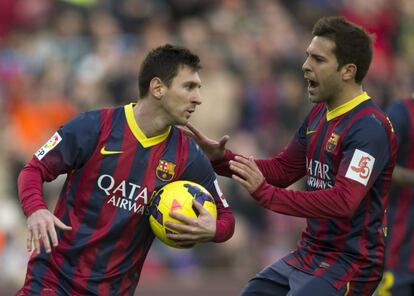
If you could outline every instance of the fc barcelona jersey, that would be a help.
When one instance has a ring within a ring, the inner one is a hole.
[[[179,129],[173,126],[163,134],[152,138],[147,138],[137,125],[133,112],[133,103],[124,107],[87,112],[80,115],[60,128],[53,136],[36,154],[22,172],[23,177],[19,178],[19,191],[24,213],[29,215],[38,209],[46,207],[39,192],[39,182],[32,188],[25,175],[33,171],[40,172],[41,181],[51,181],[61,174],[67,174],[67,178],[57,203],[54,213],[63,223],[72,227],[72,231],[63,232],[58,229],[59,245],[48,255],[43,248],[39,255],[32,254],[29,262],[25,284],[21,295],[41,295],[49,290],[57,295],[133,295],[146,256],[154,237],[149,226],[147,212],[153,191],[174,180],[189,180],[203,185],[213,196],[217,205],[218,215],[216,241],[226,240],[232,235],[234,220],[230,210],[220,190],[213,170],[209,161],[196,144]]]
[[[390,122],[380,109],[365,92],[330,112],[322,102],[315,105],[291,141],[279,155],[269,159],[255,160],[266,179],[253,194],[259,204],[273,211],[290,215],[307,218],[307,226],[295,250],[283,259],[289,264],[305,272],[323,277],[339,289],[351,281],[350,295],[366,295],[365,289],[375,287],[382,275],[384,258],[385,212],[396,155],[397,141]],[[306,191],[296,191],[283,188],[306,176]],[[215,164],[216,171],[222,174],[229,175],[225,162],[234,157],[231,151],[226,151],[226,160]]]

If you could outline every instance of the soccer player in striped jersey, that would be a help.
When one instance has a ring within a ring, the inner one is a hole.
[[[190,131],[212,161],[216,171],[220,174],[231,177],[247,189],[261,206],[278,213],[307,218],[307,227],[295,250],[280,260],[269,266],[252,278],[246,286],[241,295],[293,295],[297,296],[314,295],[340,295],[367,296],[372,294],[381,280],[384,260],[384,215],[396,156],[397,142],[393,129],[388,119],[362,88],[362,81],[368,70],[372,56],[372,42],[370,36],[360,27],[340,17],[326,17],[320,19],[313,28],[313,38],[306,52],[307,56],[302,68],[308,84],[307,90],[310,101],[315,104],[290,142],[280,154],[272,158],[255,160],[251,157],[243,157],[225,149],[228,135],[217,141],[209,139],[194,127],[188,124]],[[306,176],[307,180],[307,191],[295,191],[284,188]]]
[[[186,223],[179,228],[181,234],[171,234],[170,238],[185,246],[207,241],[222,242],[230,239],[234,230],[234,217],[220,190],[211,163],[196,143],[174,125],[184,125],[201,102],[200,92],[201,82],[198,73],[200,66],[198,57],[185,48],[169,45],[165,45],[152,50],[146,57],[141,66],[139,76],[140,97],[136,102],[122,107],[85,112],[61,127],[44,146],[37,151],[32,159],[23,169],[18,180],[19,197],[26,217],[29,233],[27,244],[29,251],[35,248],[29,260],[24,286],[16,295],[133,295],[137,284],[144,261],[154,238],[149,226],[147,210],[153,191],[174,180],[189,180],[201,184],[211,192],[216,202],[218,213],[217,219],[213,218],[198,202],[193,203],[200,213],[199,218],[190,218],[174,213],[170,214]],[[61,174],[68,174],[53,214],[48,209],[42,197],[42,184],[54,179]]]
[[[399,145],[397,156],[397,162],[393,174],[393,185],[391,188],[389,206],[387,210],[387,224],[388,234],[386,238],[386,243],[385,270],[382,281],[378,289],[378,296],[389,296],[393,295],[404,296],[409,296],[414,295],[414,98],[413,99],[397,100],[388,107],[387,112],[395,130],[398,139]]]

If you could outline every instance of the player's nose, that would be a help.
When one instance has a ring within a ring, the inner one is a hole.
[[[305,60],[302,66],[302,71],[306,73],[307,72],[311,70],[310,67],[309,58],[305,58],[307,59]]]
[[[202,99],[199,89],[197,89],[194,94],[193,94],[191,98],[191,102],[197,105],[200,105],[202,103]]]

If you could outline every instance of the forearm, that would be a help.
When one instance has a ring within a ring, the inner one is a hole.
[[[298,191],[279,188],[263,182],[256,191],[252,194],[259,204],[272,211],[294,216],[308,218],[329,218],[338,217],[347,218],[351,217],[358,206],[364,194],[359,188],[352,187],[330,188],[330,189],[314,191]]]
[[[212,240],[213,242],[217,242],[217,243],[226,241],[231,238],[234,232],[235,224],[235,220],[231,210],[228,208],[221,207],[219,208],[218,209],[218,215],[216,223],[216,231],[215,235]]]
[[[278,156],[274,158],[266,159],[261,159],[255,160],[255,162],[259,168],[265,178],[266,182],[275,186],[283,188],[287,187],[295,182],[305,175],[306,172],[303,169],[304,165],[302,164],[296,169],[290,165],[286,165]]]
[[[18,189],[19,197],[24,214],[28,217],[34,212],[39,209],[47,209],[47,206],[44,201],[42,197],[42,185],[43,183],[41,171],[36,167],[30,165],[30,163],[24,167],[19,175],[18,180]]]

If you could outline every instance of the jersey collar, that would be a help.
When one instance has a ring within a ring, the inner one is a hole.
[[[327,121],[329,121],[344,114],[353,109],[360,104],[365,101],[371,98],[369,96],[366,92],[363,92],[363,93],[359,95],[351,100],[341,105],[330,111],[328,111],[326,115]]]
[[[157,136],[152,137],[148,138],[142,131],[139,127],[135,119],[133,108],[135,104],[136,103],[131,103],[129,104],[124,106],[125,113],[128,125],[133,134],[140,143],[145,148],[156,145],[164,141],[168,136],[171,130],[170,126],[167,131],[164,133]]]

